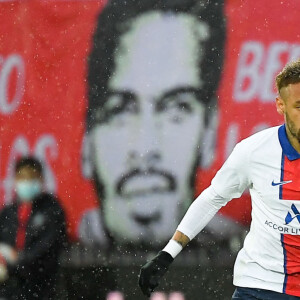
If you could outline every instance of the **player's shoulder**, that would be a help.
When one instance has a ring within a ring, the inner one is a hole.
[[[239,143],[238,144],[239,148],[245,149],[248,152],[256,148],[260,148],[263,144],[269,145],[270,147],[270,142],[273,141],[278,141],[278,130],[280,126],[276,126],[268,128],[255,133],[252,135],[244,139]]]

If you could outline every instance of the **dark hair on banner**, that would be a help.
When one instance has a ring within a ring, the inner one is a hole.
[[[209,38],[200,46],[205,49],[203,57],[199,63],[199,67],[204,78],[203,94],[201,98],[208,106],[217,90],[221,75],[224,52],[225,34],[224,1],[222,0],[149,0],[128,0],[124,1],[116,0],[111,0],[101,12],[98,17],[97,25],[93,37],[92,49],[88,61],[88,107],[86,128],[88,132],[93,126],[95,121],[95,110],[102,107],[106,100],[108,80],[113,73],[115,66],[114,55],[120,41],[120,37],[130,29],[131,21],[143,14],[153,11],[160,11],[164,13],[179,14],[188,14],[205,23],[209,26]]]

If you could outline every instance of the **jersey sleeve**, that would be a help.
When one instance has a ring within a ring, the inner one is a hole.
[[[250,150],[247,143],[244,141],[235,146],[234,150],[218,172],[213,179],[211,185],[214,190],[217,194],[223,198],[230,199],[235,198],[239,198],[245,190],[250,184],[249,173],[250,173],[249,162],[249,156]]]
[[[216,175],[212,181],[211,186],[202,192],[196,200],[192,203],[184,217],[177,228],[177,230],[188,236],[190,240],[194,238],[208,223],[220,208],[228,203],[233,198],[240,197],[249,184],[248,167],[248,153],[247,148],[242,145],[238,144],[235,148],[230,156]]]

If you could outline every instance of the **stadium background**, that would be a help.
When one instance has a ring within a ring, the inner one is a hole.
[[[94,292],[101,289],[101,276],[109,280],[102,262],[96,259],[95,249],[87,249],[78,243],[78,224],[83,212],[99,206],[92,182],[83,176],[82,150],[87,105],[86,92],[86,58],[90,50],[91,38],[97,15],[105,5],[105,1],[41,1],[35,0],[5,1],[1,0],[0,5],[0,201],[2,206],[13,201],[13,162],[18,155],[31,153],[37,155],[46,165],[47,187],[58,194],[66,212],[71,250],[62,257],[63,274],[61,284],[68,287],[71,299],[78,297],[81,292],[88,299],[96,299]],[[197,170],[201,178],[196,184],[197,194],[208,185],[215,172],[225,160],[236,142],[259,130],[282,122],[275,109],[274,102],[276,95],[273,78],[286,62],[299,57],[300,52],[299,31],[298,25],[300,6],[299,1],[237,0],[226,0],[225,5],[225,14],[227,26],[225,56],[222,79],[218,92],[218,113],[217,144],[214,162],[207,168]],[[227,299],[232,292],[231,279],[233,256],[213,250],[201,254],[190,249],[190,254],[178,261],[173,267],[178,271],[168,275],[172,282],[170,290],[183,290],[187,299],[191,300],[200,289],[206,299]],[[146,257],[142,257],[134,262],[130,259],[116,255],[115,260],[105,263],[108,267],[118,265],[119,278],[124,278],[116,285],[132,300],[141,298],[135,282],[138,269]],[[246,194],[239,200],[234,200],[220,212],[246,226],[250,223],[250,199]]]

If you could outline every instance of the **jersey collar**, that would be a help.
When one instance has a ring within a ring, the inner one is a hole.
[[[288,139],[286,131],[285,123],[284,125],[280,126],[278,132],[279,139],[283,152],[287,157],[290,160],[295,160],[300,158],[300,154],[295,150]]]

